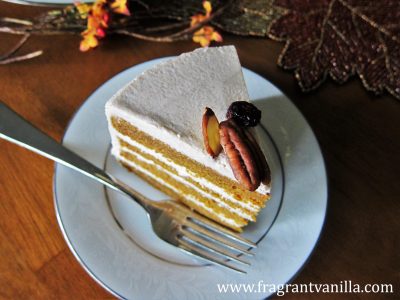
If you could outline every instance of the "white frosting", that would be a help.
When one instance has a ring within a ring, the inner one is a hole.
[[[232,45],[223,47],[201,48],[189,53],[182,54],[178,57],[159,64],[147,70],[130,82],[106,103],[106,114],[109,121],[110,132],[112,136],[110,117],[114,116],[122,118],[131,123],[140,130],[163,142],[172,148],[214,170],[222,175],[235,180],[232,170],[223,151],[215,160],[204,149],[202,132],[201,131],[202,117],[205,107],[209,107],[213,110],[220,121],[224,120],[227,109],[232,101],[249,101],[240,63],[235,49]],[[265,194],[269,192],[269,186],[261,185],[256,191]],[[113,137],[113,148],[119,143]]]
[[[233,219],[231,219],[224,216],[226,215],[221,214],[217,214],[212,208],[208,207],[202,202],[198,200],[193,196],[189,195],[185,195],[185,199],[203,208],[213,215],[218,216],[216,217],[226,223],[236,227],[241,227],[242,225],[237,222]],[[176,192],[176,193],[180,193],[180,191],[162,179],[156,176],[152,173],[136,164],[135,164],[128,160],[122,157],[117,158],[124,163],[136,169],[145,174],[151,178],[155,180],[161,184]]]

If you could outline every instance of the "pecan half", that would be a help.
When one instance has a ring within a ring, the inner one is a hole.
[[[256,155],[259,169],[260,179],[263,184],[268,185],[271,183],[271,172],[268,164],[264,154],[261,149],[258,143],[252,133],[250,127],[249,129],[245,129],[243,130],[248,140],[250,146],[254,154]]]
[[[228,120],[221,122],[219,128],[221,144],[228,158],[228,160],[233,171],[235,178],[249,190],[252,191],[256,190],[260,184],[261,180],[257,163],[257,155],[255,154],[251,143],[242,129],[237,125],[233,119],[228,119]]]

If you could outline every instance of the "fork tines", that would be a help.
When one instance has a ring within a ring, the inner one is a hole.
[[[229,261],[245,265],[250,265],[250,263],[242,258],[243,255],[251,256],[255,255],[250,250],[257,247],[256,244],[242,237],[238,234],[199,215],[194,216],[196,217],[187,217],[178,234],[178,247],[185,252],[196,256],[213,263],[241,273],[246,273],[245,271],[234,266],[228,263]]]

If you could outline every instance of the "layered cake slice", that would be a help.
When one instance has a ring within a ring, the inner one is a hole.
[[[258,213],[269,197],[269,170],[255,135],[247,125],[252,126],[256,124],[244,124],[252,118],[259,119],[259,111],[248,103],[249,99],[240,64],[235,48],[231,46],[198,49],[190,53],[186,53],[150,68],[134,79],[107,102],[106,111],[112,142],[112,153],[122,165],[174,199],[182,202],[202,214],[239,232],[250,221],[255,221]]]

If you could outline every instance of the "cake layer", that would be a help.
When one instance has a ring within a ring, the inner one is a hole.
[[[250,202],[239,201],[219,187],[203,178],[196,177],[194,173],[181,166],[176,164],[153,150],[147,148],[142,145],[135,142],[129,143],[126,137],[118,134],[120,146],[121,151],[133,151],[139,154],[144,158],[152,160],[162,167],[166,170],[172,173],[176,176],[180,176],[186,181],[194,185],[199,188],[205,188],[211,191],[213,196],[218,197],[227,202],[234,207],[241,207],[245,211],[253,213],[257,213],[260,207]]]
[[[113,155],[123,164],[141,175],[152,184],[172,197],[181,201],[201,213],[237,231],[251,221],[255,221],[256,216],[265,203],[269,196],[257,192],[252,192],[245,189],[236,182],[219,174],[213,170],[209,169],[185,156],[165,144],[142,132],[125,120],[112,116],[110,120],[113,139]],[[164,188],[159,187],[164,184]]]
[[[128,158],[132,155],[141,161],[145,162],[147,164],[153,165],[162,172],[172,177],[175,181],[179,182],[184,185],[202,195],[203,197],[216,202],[220,207],[231,211],[236,214],[240,217],[251,221],[255,221],[255,216],[259,211],[252,212],[238,205],[226,200],[219,195],[212,191],[204,187],[197,183],[189,177],[184,177],[179,175],[175,170],[168,166],[162,163],[158,160],[150,155],[144,153],[136,149],[133,151],[134,147],[121,147],[119,155],[123,157]]]
[[[136,143],[154,151],[163,157],[187,170],[193,178],[201,178],[212,184],[222,190],[225,197],[237,202],[237,203],[248,204],[248,205],[259,209],[265,205],[265,201],[269,198],[269,194],[262,194],[256,191],[255,192],[247,190],[236,181],[223,176],[188,157],[160,141],[159,141],[139,130],[135,126],[120,118],[112,117],[111,120],[112,127],[123,136],[128,137],[132,143]],[[114,149],[118,152],[118,140],[113,141]],[[116,135],[113,136],[117,139]]]
[[[167,174],[173,178],[177,181],[185,185],[199,193],[204,197],[216,202],[220,206],[231,211],[236,214],[240,217],[251,221],[255,221],[255,215],[258,213],[259,209],[252,211],[242,207],[236,203],[233,203],[217,194],[212,190],[206,188],[195,181],[190,177],[181,176],[172,168],[166,165],[150,155],[146,154],[135,148],[131,146],[127,147],[120,147],[120,155],[122,156],[133,155],[145,163],[154,165],[161,171]]]
[[[223,224],[228,227],[240,232],[243,226],[247,225],[248,221],[246,219],[242,218],[226,209],[221,208],[215,201],[204,197],[199,193],[183,184],[163,171],[155,165],[144,161],[132,153],[122,152],[120,156],[119,160],[123,165],[154,186],[174,199],[179,200],[200,213]]]

